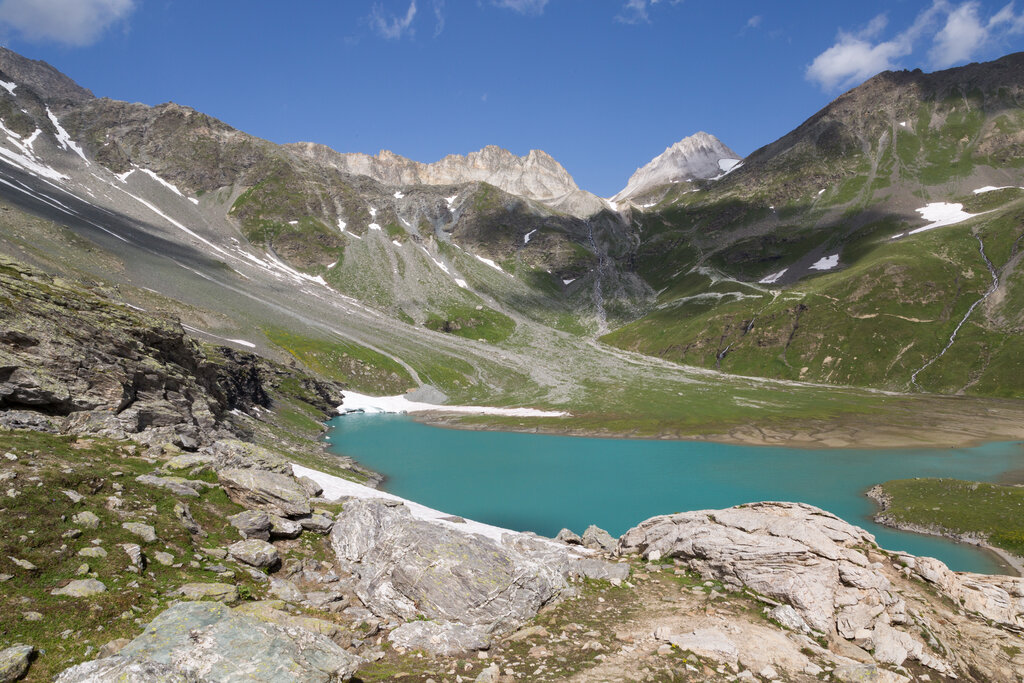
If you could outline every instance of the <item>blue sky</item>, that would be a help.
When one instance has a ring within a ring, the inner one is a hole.
[[[622,188],[633,171],[676,141],[699,130],[710,131],[743,156],[788,132],[846,89],[887,68],[940,68],[989,59],[1024,49],[1024,3],[945,0],[870,2],[773,2],[693,0],[281,0],[0,0],[0,42],[27,56],[48,61],[100,96],[152,104],[173,101],[199,109],[247,132],[277,142],[313,140],[343,151],[375,153],[384,148],[425,163],[495,143],[520,155],[539,147],[560,161],[583,188],[607,197]]]

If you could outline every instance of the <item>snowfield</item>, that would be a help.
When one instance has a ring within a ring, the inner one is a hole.
[[[568,414],[561,411],[547,411],[529,408],[509,408],[478,406],[441,405],[410,401],[405,395],[378,397],[374,397],[346,390],[343,394],[344,404],[338,407],[338,412],[343,415],[351,413],[381,414],[388,413],[396,414],[409,413],[438,412],[480,415],[490,415],[520,417],[560,417]]]
[[[769,275],[759,281],[759,284],[772,284],[778,281],[788,270],[788,268],[785,268],[775,273],[770,275]]]
[[[839,254],[834,254],[834,255],[823,257],[810,266],[808,267],[813,270],[822,270],[820,271],[830,270],[836,267],[839,261]]]

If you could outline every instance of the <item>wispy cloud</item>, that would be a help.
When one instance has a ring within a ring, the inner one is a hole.
[[[404,16],[395,15],[386,13],[381,4],[374,4],[370,17],[370,23],[380,36],[390,40],[400,39],[404,35],[411,35],[415,32],[412,24],[417,12],[416,0],[412,0]]]
[[[445,4],[444,0],[433,0],[433,7],[435,18],[435,26],[434,37],[437,38],[443,31],[445,26],[444,5]]]
[[[968,60],[1010,34],[1024,32],[1024,14],[1017,15],[1011,2],[987,20],[981,18],[979,3],[973,0],[955,5],[945,0],[933,0],[932,5],[918,14],[911,26],[887,40],[878,40],[889,24],[886,14],[878,15],[857,33],[840,30],[835,43],[816,57],[805,73],[806,78],[827,91],[852,86],[882,71],[898,68],[899,60],[912,54],[917,43],[926,37],[931,39],[932,46],[928,53],[929,66],[943,68]]]
[[[616,21],[627,24],[633,24],[650,23],[650,18],[649,12],[652,7],[660,2],[666,1],[670,4],[674,5],[679,4],[683,0],[627,0],[623,6],[621,11],[615,18]]]
[[[522,14],[531,15],[538,15],[542,14],[549,0],[492,0],[492,4],[501,7],[513,10]]]
[[[746,27],[748,29],[755,29],[760,27],[763,21],[763,15],[754,15],[747,20]]]
[[[86,46],[95,43],[108,27],[128,17],[135,8],[135,0],[0,0],[0,25],[16,31],[24,39],[35,42],[52,42],[72,46]]]

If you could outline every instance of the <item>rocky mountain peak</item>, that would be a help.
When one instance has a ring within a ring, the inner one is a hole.
[[[79,85],[45,61],[29,59],[13,51],[0,47],[0,71],[17,83],[29,87],[46,102],[63,100],[78,103],[94,99],[93,93]]]
[[[449,155],[436,162],[428,164],[414,161],[387,150],[382,151],[375,156],[359,153],[340,153],[322,145],[307,143],[298,143],[287,147],[300,156],[333,166],[346,173],[368,176],[387,185],[450,185],[477,182],[486,182],[512,194],[541,201],[562,197],[579,190],[570,174],[548,154],[539,150],[532,150],[526,157],[520,157],[499,146],[491,145],[465,155]]]
[[[616,201],[629,198],[660,185],[688,180],[714,177],[728,168],[731,164],[724,166],[719,162],[726,160],[736,160],[742,158],[714,136],[702,130],[672,145],[646,165],[638,169],[631,177],[626,187],[612,199]]]

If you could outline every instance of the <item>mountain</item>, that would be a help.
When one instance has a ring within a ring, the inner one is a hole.
[[[649,190],[668,184],[715,177],[732,169],[740,160],[740,156],[727,147],[716,137],[702,131],[683,139],[669,147],[650,162],[636,171],[630,178],[625,188],[615,195],[611,200],[617,202],[640,196]]]
[[[508,193],[546,203],[561,202],[567,197],[575,197],[578,204],[588,193],[581,191],[566,170],[548,154],[540,150],[531,150],[527,156],[519,157],[504,149],[492,145],[464,156],[450,155],[435,163],[427,164],[413,161],[385,150],[374,156],[358,153],[339,153],[323,145],[312,143],[297,143],[287,146],[302,155],[349,174],[370,177],[386,185],[400,187],[415,185],[453,185],[482,182],[492,185]],[[591,201],[572,213],[588,216],[608,207],[599,201]]]

